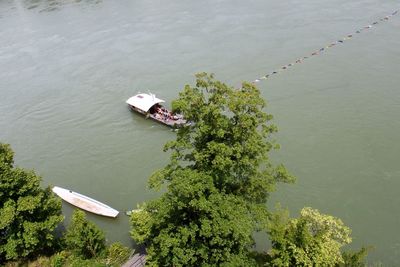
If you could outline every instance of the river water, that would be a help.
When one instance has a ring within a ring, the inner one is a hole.
[[[398,0],[343,0],[233,1],[217,0],[191,1],[123,0],[119,1],[17,0],[0,0],[0,140],[11,144],[16,153],[16,165],[34,169],[43,177],[43,183],[62,186],[96,198],[121,211],[134,208],[137,204],[157,196],[146,188],[148,176],[167,162],[169,156],[161,150],[164,143],[174,138],[174,132],[130,112],[124,101],[135,93],[149,91],[170,102],[186,84],[194,82],[194,73],[204,71],[216,73],[217,78],[235,86],[244,80],[251,81],[395,11],[399,7]],[[395,16],[348,41],[258,84],[269,104],[267,111],[273,113],[280,131],[276,137],[283,148],[272,156],[274,161],[283,162],[298,179],[296,184],[280,186],[270,202],[279,202],[297,216],[302,207],[309,206],[341,218],[353,231],[353,248],[371,244],[376,248],[370,253],[369,261],[394,267],[400,260],[400,196],[400,119],[399,67],[400,57],[400,16]],[[87,215],[106,231],[109,240],[130,243],[128,218],[122,214],[116,220]],[[257,235],[257,249],[267,249],[268,241]],[[72,207],[65,203],[63,209],[68,221]]]

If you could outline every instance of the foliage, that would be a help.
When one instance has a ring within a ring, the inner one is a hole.
[[[237,195],[256,203],[265,203],[269,193],[273,190],[276,182],[289,182],[294,180],[282,165],[273,166],[269,160],[268,153],[278,146],[270,136],[278,130],[271,122],[273,116],[262,111],[266,104],[258,90],[253,84],[243,83],[241,89],[235,89],[219,81],[215,80],[212,74],[201,73],[196,75],[196,88],[187,85],[173,104],[174,111],[182,113],[187,120],[193,122],[188,126],[178,129],[176,140],[166,143],[164,150],[172,150],[171,162],[163,169],[155,173],[151,179],[151,186],[155,187],[163,182],[171,180],[171,173],[183,167],[195,169],[211,176],[216,187],[221,192]]]
[[[96,258],[86,259],[84,259],[78,255],[73,254],[69,256],[67,260],[63,266],[70,267],[84,267],[82,266],[89,267],[106,267],[107,265],[100,260]]]
[[[22,266],[35,267],[83,267],[81,266],[90,267],[100,267],[113,266],[117,267],[121,266],[126,261],[129,256],[131,252],[129,248],[125,247],[118,242],[112,244],[108,247],[106,253],[100,253],[97,257],[89,259],[85,259],[78,255],[67,250],[63,250],[56,253],[50,257],[42,256],[32,261],[7,262],[6,267]]]
[[[150,266],[206,266],[226,264],[243,263],[237,266],[249,266],[253,263],[248,260],[247,250],[252,244],[251,236],[253,223],[248,209],[244,200],[237,196],[220,193],[214,185],[211,176],[189,169],[175,171],[168,187],[168,192],[158,199],[145,204],[140,211],[131,214],[131,220],[133,227],[131,235],[138,243],[147,243],[147,261]]]
[[[53,255],[51,259],[51,265],[54,267],[60,267],[64,266],[66,262],[68,257],[68,253],[66,251],[62,251]]]
[[[80,210],[75,210],[72,216],[71,222],[65,234],[65,241],[68,249],[69,249],[84,259],[89,259],[97,256],[101,252],[105,249],[105,237],[103,232],[93,223],[87,220],[84,212]]]
[[[102,267],[111,266],[104,263],[104,259],[100,258],[97,258],[85,259],[80,256],[66,251],[62,251],[61,253],[55,255],[50,259],[52,264],[48,266],[55,267],[55,263],[57,264],[62,264],[57,266],[61,267],[84,267],[82,266],[89,267]],[[41,267],[45,267],[43,264]]]
[[[131,251],[128,247],[124,247],[121,243],[117,242],[112,244],[107,248],[107,265],[116,266],[121,266],[129,257],[131,253]]]
[[[271,122],[273,116],[262,111],[266,105],[258,89],[252,84],[244,82],[239,90],[214,79],[213,75],[202,73],[197,75],[196,87],[187,85],[173,104],[173,111],[181,113],[191,124],[178,129],[176,140],[168,142],[163,151],[171,151],[170,162],[166,167],[154,173],[150,178],[150,188],[158,189],[163,184],[167,184],[167,192],[158,199],[144,205],[141,212],[132,213],[132,237],[139,243],[145,243],[148,248],[148,262],[155,265],[219,265],[224,264],[245,266],[254,264],[249,255],[250,248],[253,244],[252,233],[264,225],[268,214],[265,203],[276,182],[290,182],[294,180],[282,165],[274,166],[269,159],[269,151],[279,147],[270,136],[278,130]]]
[[[51,267],[49,266],[54,267],[51,262],[51,259],[48,257],[44,256],[40,256],[33,262],[29,262],[28,267],[47,267],[45,266]]]
[[[268,231],[272,245],[272,249],[270,253],[271,260],[268,265],[275,266],[335,266],[339,264],[344,264],[344,260],[340,250],[344,245],[351,243],[350,232],[349,228],[345,226],[341,220],[329,215],[320,214],[318,210],[306,207],[302,209],[299,218],[289,219],[287,212],[283,211],[277,212],[271,219]]]
[[[344,267],[362,267],[367,266],[365,261],[369,251],[373,248],[371,247],[363,247],[358,251],[344,251],[342,254],[342,258],[343,256],[344,263],[339,264],[339,266]]]
[[[55,197],[49,187],[42,189],[40,185],[41,178],[32,171],[28,171],[20,168],[14,167],[14,162],[13,158],[14,154],[9,145],[0,143],[0,264],[7,260],[14,260],[37,256],[40,253],[52,251],[55,247],[56,243],[56,239],[54,235],[54,231],[57,226],[63,219],[61,212],[61,201]]]

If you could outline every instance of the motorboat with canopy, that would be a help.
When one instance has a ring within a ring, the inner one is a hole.
[[[173,113],[162,105],[165,101],[157,97],[153,94],[149,93],[140,93],[136,95],[129,98],[126,102],[132,110],[161,123],[171,127],[178,127],[187,124],[187,122],[182,115]]]

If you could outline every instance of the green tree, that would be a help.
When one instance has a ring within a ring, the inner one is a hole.
[[[14,166],[14,154],[9,145],[0,143],[0,263],[9,260],[13,260],[35,256],[41,253],[51,251],[55,248],[56,240],[54,233],[55,228],[63,219],[61,212],[61,201],[55,197],[49,187],[42,189],[40,185],[41,178],[32,171],[28,171]]]
[[[75,210],[72,216],[71,222],[65,234],[65,241],[68,249],[74,252],[81,257],[85,259],[89,259],[97,256],[100,252],[104,251],[105,247],[105,236],[101,229],[100,229],[93,223],[87,220],[84,212],[80,210]]]
[[[269,254],[270,259],[266,265],[275,266],[336,266],[345,262],[340,249],[345,245],[351,242],[350,234],[351,230],[343,224],[341,220],[332,216],[319,213],[319,211],[308,207],[302,209],[299,218],[289,219],[287,211],[279,211],[271,217],[270,224],[268,228],[269,237],[272,243],[272,249]]]
[[[173,104],[174,111],[182,113],[191,124],[178,130],[176,140],[167,143],[163,151],[171,151],[170,162],[166,167],[154,173],[150,179],[150,188],[158,189],[164,182],[167,186],[167,192],[160,199],[149,202],[142,207],[142,211],[132,214],[132,237],[139,243],[145,243],[148,247],[148,262],[155,265],[216,265],[225,264],[242,266],[252,264],[249,255],[249,250],[253,244],[252,233],[262,228],[268,216],[265,203],[276,182],[290,182],[294,179],[289,175],[283,165],[274,166],[269,159],[269,152],[279,147],[270,136],[278,130],[271,122],[273,116],[262,111],[266,105],[258,89],[252,84],[244,82],[239,90],[214,79],[213,75],[202,73],[197,75],[196,87],[187,85]]]
[[[338,266],[343,267],[362,267],[367,266],[366,262],[366,258],[367,256],[369,251],[373,249],[374,248],[370,246],[368,247],[362,247],[360,250],[356,251],[352,251],[350,250],[342,252],[343,262],[339,264],[338,265]],[[372,265],[375,266],[379,266],[376,264]]]
[[[192,122],[191,126],[179,128],[176,140],[167,143],[164,149],[172,151],[170,164],[152,176],[152,186],[170,180],[170,174],[174,171],[181,168],[190,168],[206,173],[212,177],[214,185],[222,192],[240,196],[253,203],[265,203],[270,192],[274,190],[274,185],[278,182],[292,182],[293,178],[287,172],[283,165],[274,166],[269,159],[269,152],[278,146],[270,136],[277,131],[277,127],[271,123],[272,115],[264,112],[266,104],[255,85],[250,83],[243,83],[240,89],[236,89],[214,79],[213,74],[201,73],[196,75],[196,88],[187,84],[173,105],[174,111],[182,113],[188,121]]]
[[[253,223],[244,199],[237,196],[220,193],[213,183],[212,177],[206,174],[189,169],[175,171],[168,187],[168,192],[158,199],[147,203],[137,212],[132,213],[131,218],[133,227],[131,233],[133,238],[139,243],[147,242],[147,262],[152,266],[215,266],[223,264],[238,264],[235,266],[249,266],[253,264],[249,259],[248,250],[253,243],[251,238]]]

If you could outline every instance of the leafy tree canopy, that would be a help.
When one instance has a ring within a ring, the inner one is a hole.
[[[87,220],[84,212],[80,210],[75,210],[72,216],[71,222],[65,234],[65,241],[69,250],[74,251],[78,255],[85,259],[89,259],[96,256],[105,249],[105,236],[101,229],[93,223]]]
[[[368,254],[373,248],[372,246],[366,246],[368,247],[363,246],[360,250],[356,251],[346,250],[348,251],[343,251],[342,255],[344,262],[341,263],[336,266],[340,267],[363,267],[367,266],[366,262],[366,258]],[[378,263],[371,265],[374,266],[379,266]]]
[[[172,150],[171,163],[151,177],[151,186],[155,187],[166,181],[170,181],[174,171],[181,168],[190,168],[207,174],[212,177],[214,185],[221,192],[240,196],[253,203],[264,203],[277,182],[289,182],[294,180],[282,165],[273,166],[269,159],[268,153],[273,149],[278,147],[270,136],[278,130],[271,122],[273,116],[262,111],[266,105],[258,90],[253,84],[243,83],[241,89],[236,89],[214,79],[213,74],[201,73],[196,75],[197,79],[195,88],[187,84],[173,105],[173,110],[182,113],[188,121],[192,122],[190,126],[183,127],[178,130],[176,140],[166,143],[164,150]]]
[[[139,243],[146,243],[148,250],[148,262],[155,265],[164,266],[172,265],[179,266],[220,265],[224,264],[242,266],[248,266],[254,263],[249,255],[250,248],[253,244],[252,233],[263,225],[268,215],[265,204],[268,196],[277,182],[289,182],[293,180],[282,165],[274,166],[269,159],[269,152],[277,146],[270,136],[278,130],[271,122],[272,116],[264,112],[265,103],[256,87],[249,83],[244,83],[240,89],[235,89],[214,79],[213,75],[202,73],[197,75],[196,87],[187,85],[173,104],[174,111],[181,113],[191,124],[178,129],[176,140],[167,143],[163,150],[171,152],[170,163],[164,168],[154,173],[150,179],[150,188],[158,188],[165,182],[167,191],[158,199],[145,204],[140,212],[132,213],[132,237]]]
[[[42,252],[54,249],[55,241],[54,231],[56,227],[63,219],[61,212],[61,201],[54,196],[50,188],[42,189],[40,185],[41,178],[32,171],[28,171],[20,168],[14,167],[14,162],[13,158],[14,154],[9,145],[0,143],[0,263],[7,260],[14,260],[21,258],[33,257]]]
[[[132,228],[131,235],[137,243],[146,243],[148,252],[147,261],[151,266],[215,266],[225,264],[240,266],[249,266],[253,264],[248,258],[248,249],[253,244],[251,238],[253,223],[245,202],[241,197],[220,193],[213,183],[212,176],[186,168],[173,172],[167,192],[161,198],[149,202],[138,212],[131,213]]]
[[[319,211],[308,207],[302,209],[299,218],[289,219],[287,212],[281,211],[272,216],[268,231],[272,243],[271,260],[268,265],[275,266],[335,266],[345,263],[340,250],[343,246],[351,242],[350,234],[351,230],[343,224],[341,220],[332,216],[319,213]]]

